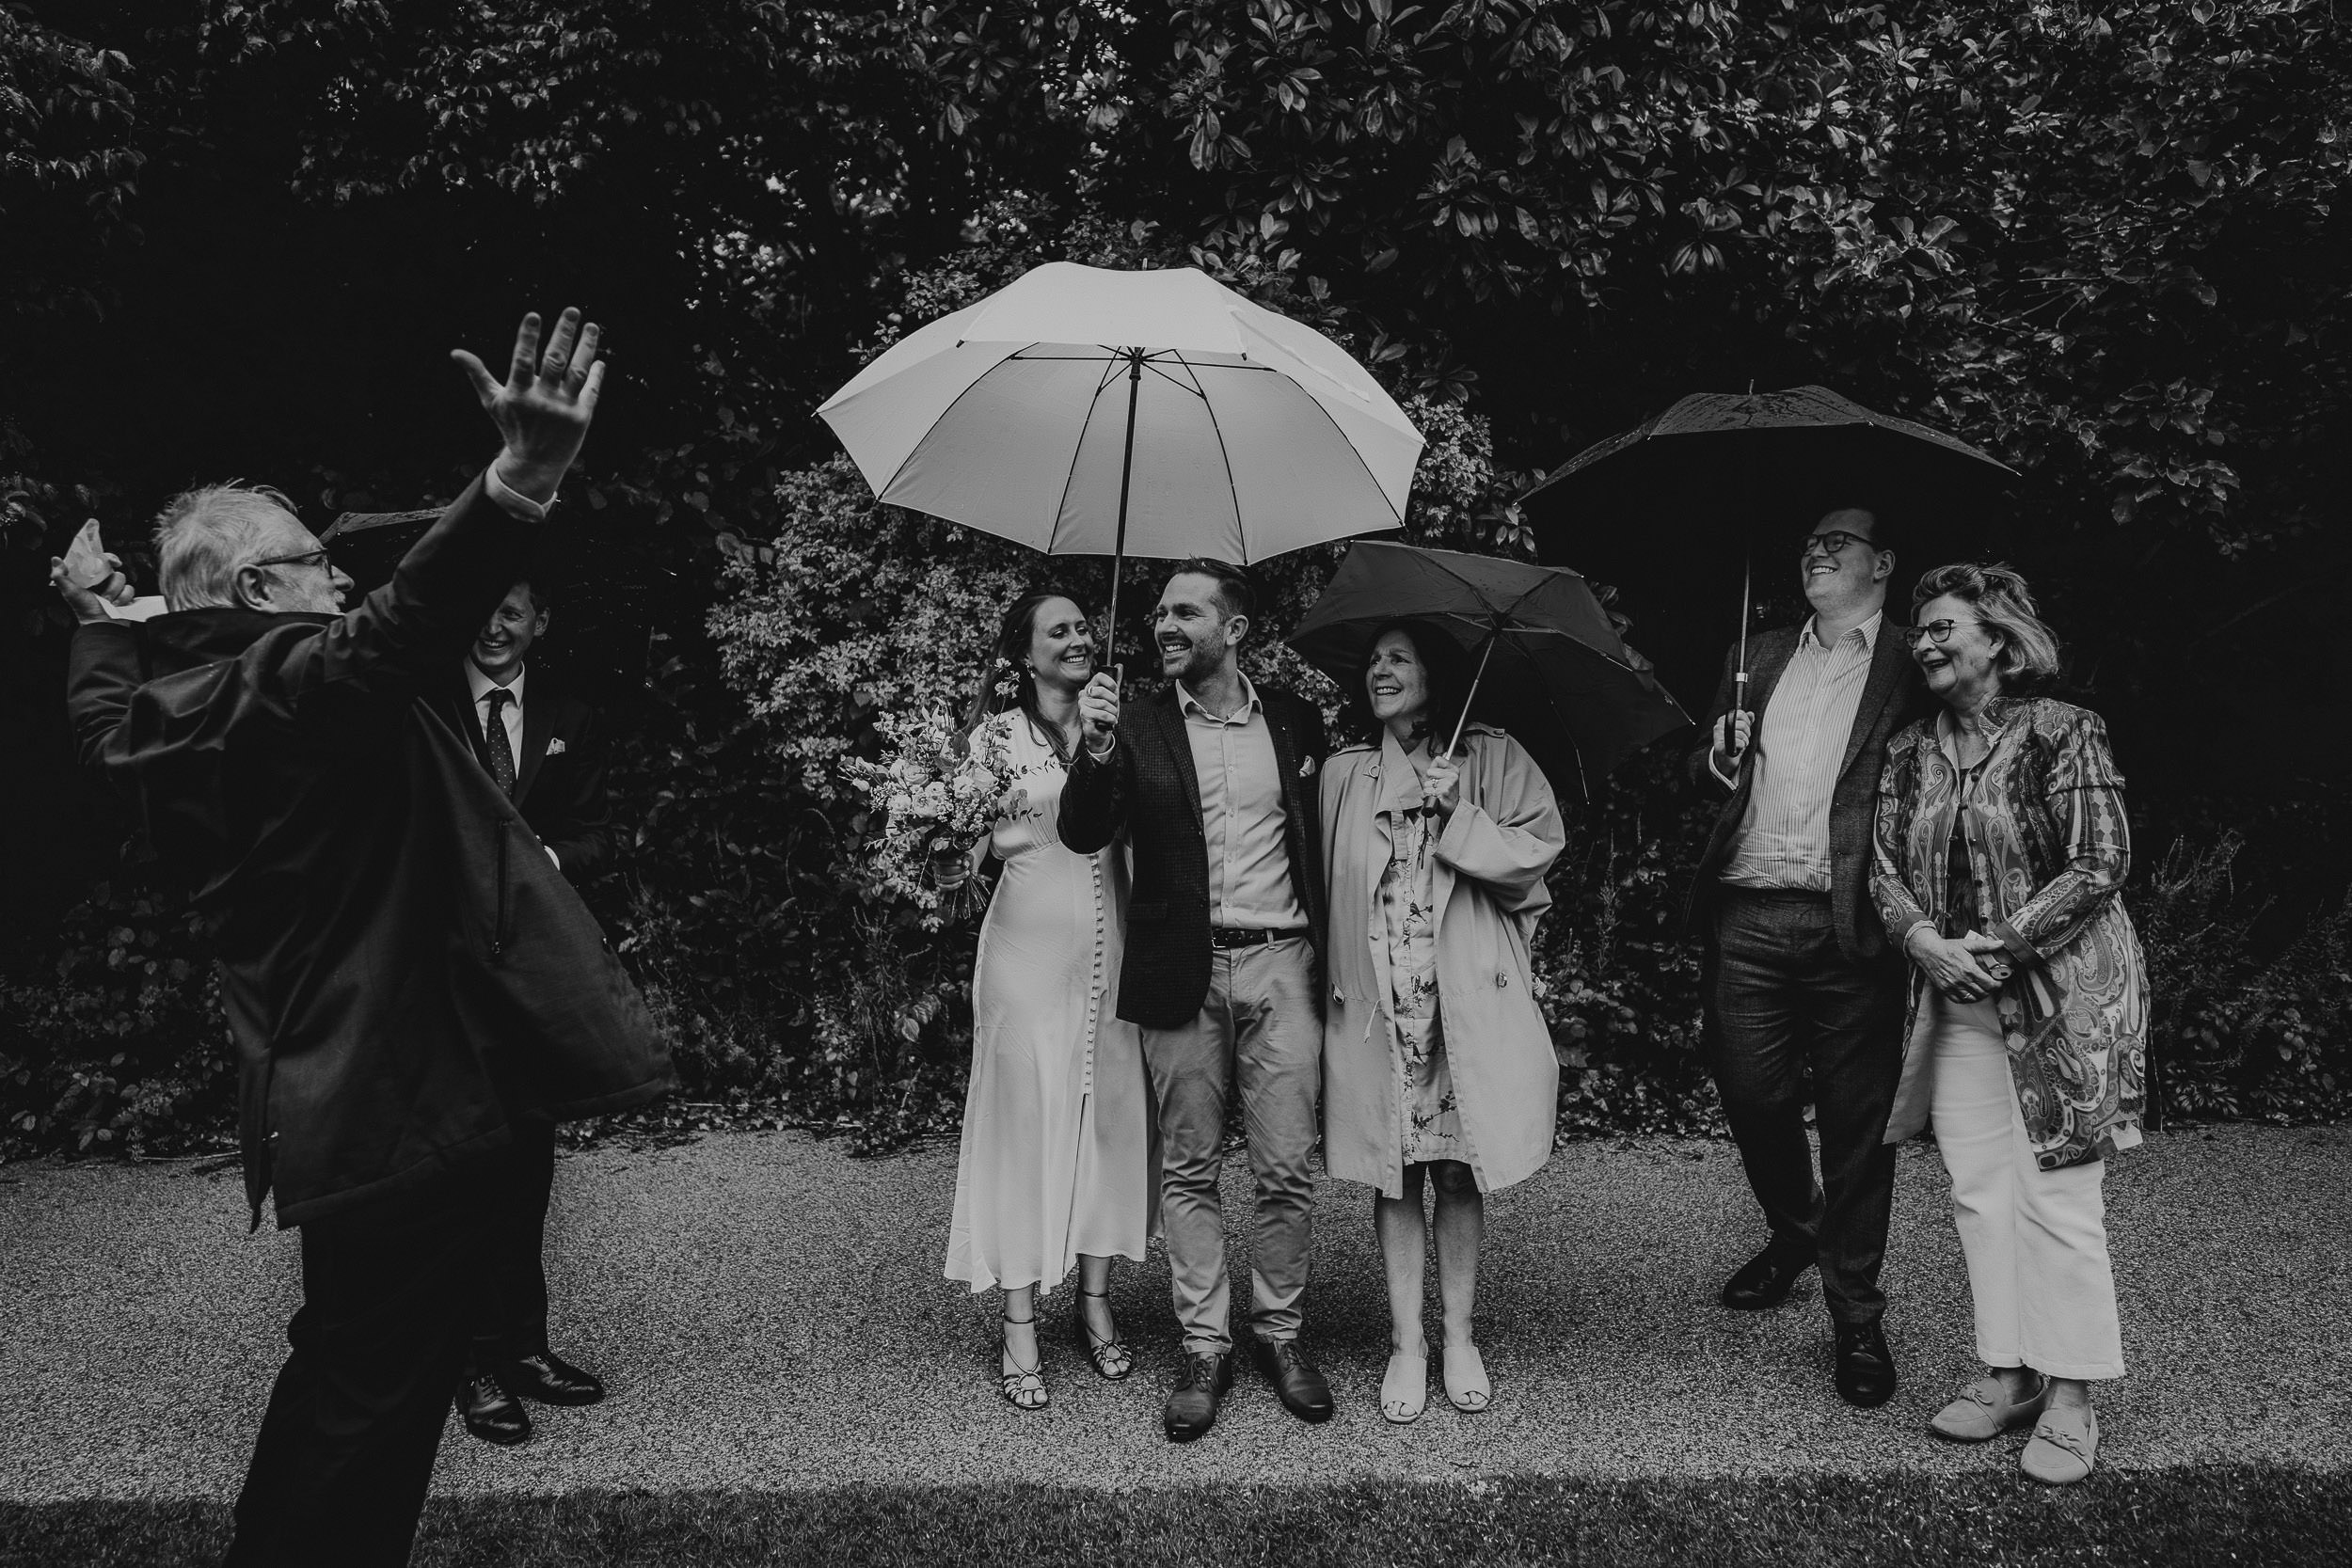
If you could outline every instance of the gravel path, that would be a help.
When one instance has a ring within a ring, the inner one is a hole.
[[[1713,1305],[1719,1281],[1761,1238],[1729,1146],[1661,1140],[1571,1145],[1537,1178],[1492,1200],[1481,1315],[1495,1408],[1463,1418],[1437,1392],[1419,1424],[1392,1429],[1376,1413],[1386,1321],[1365,1188],[1326,1186],[1307,1327],[1341,1404],[1327,1426],[1300,1426],[1246,1369],[1212,1436],[1182,1449],[1159,1437],[1157,1407],[1175,1363],[1164,1261],[1119,1270],[1112,1289],[1142,1365],[1123,1386],[1096,1381],[1072,1342],[1067,1290],[1043,1308],[1052,1409],[1021,1416],[994,1394],[993,1307],[939,1278],[955,1166],[952,1148],[862,1162],[803,1134],[724,1135],[660,1151],[608,1148],[566,1157],[559,1169],[550,1253],[560,1349],[608,1377],[612,1397],[590,1410],[543,1410],[530,1445],[494,1451],[451,1428],[435,1486],[441,1493],[798,1488],[862,1482],[1043,1482],[1116,1488],[1242,1481],[1313,1483],[1366,1474],[1438,1480],[1516,1471],[1592,1478],[1891,1472],[1963,1475],[2010,1467],[2015,1442],[1971,1449],[1934,1443],[1921,1423],[1971,1364],[1963,1275],[1931,1148],[1904,1149],[1886,1283],[1903,1389],[1885,1409],[1855,1413],[1836,1401],[1816,1282],[1777,1313],[1733,1315]],[[0,1499],[228,1497],[237,1485],[297,1292],[292,1236],[244,1233],[237,1175],[177,1165],[0,1167]],[[2131,1377],[2102,1400],[2106,1464],[2121,1470],[2232,1462],[2352,1468],[2352,1128],[2224,1128],[2163,1134],[2117,1163],[2108,1192]],[[1227,1164],[1228,1213],[1245,1201],[1246,1165]]]

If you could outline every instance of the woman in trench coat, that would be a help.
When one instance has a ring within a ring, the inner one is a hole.
[[[1423,1330],[1424,1181],[1436,1188],[1434,1227],[1442,1312],[1442,1378],[1449,1401],[1466,1413],[1486,1408],[1492,1389],[1471,1331],[1485,1195],[1536,1172],[1552,1150],[1558,1067],[1531,984],[1530,938],[1549,899],[1543,879],[1564,846],[1564,827],[1552,791],[1526,751],[1499,728],[1470,724],[1453,755],[1436,755],[1452,734],[1469,687],[1460,650],[1443,634],[1406,622],[1379,633],[1349,699],[1372,742],[1338,752],[1327,763],[1320,790],[1329,893],[1330,997],[1324,1044],[1325,1155],[1331,1175],[1372,1185],[1391,1313],[1391,1353],[1380,1397],[1384,1416],[1399,1424],[1418,1418],[1425,1404],[1429,1353]]]

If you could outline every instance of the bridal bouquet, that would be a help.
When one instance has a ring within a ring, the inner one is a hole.
[[[922,911],[922,925],[930,930],[976,912],[985,900],[976,878],[942,884],[938,863],[961,861],[977,838],[993,827],[1010,762],[1002,725],[986,721],[966,740],[944,712],[913,719],[886,713],[877,721],[883,740],[882,760],[843,759],[844,775],[884,817],[882,831],[868,840],[866,854],[876,884],[907,898]]]

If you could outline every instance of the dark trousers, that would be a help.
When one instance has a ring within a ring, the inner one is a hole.
[[[304,1301],[288,1328],[291,1352],[278,1377],[234,1513],[235,1535],[225,1562],[231,1568],[328,1563],[361,1568],[405,1563],[466,1350],[473,1294],[492,1232],[485,1204],[471,1193],[464,1200],[317,1220],[300,1227]]]
[[[1890,1219],[1895,1149],[1883,1141],[1901,1068],[1902,967],[1892,958],[1858,966],[1837,951],[1828,895],[1756,891],[1723,888],[1703,979],[1709,1060],[1752,1190],[1766,1214],[1775,1247],[1818,1259],[1828,1311],[1841,1324],[1875,1323],[1885,1309],[1878,1283]],[[1818,1182],[1804,1124],[1807,1070],[1821,1153]]]
[[[546,1221],[555,1172],[555,1123],[542,1117],[517,1117],[512,1125],[514,1143],[512,1166],[492,1205],[494,1231],[472,1330],[474,1365],[490,1371],[506,1360],[542,1354],[548,1350],[548,1296],[543,1260]]]

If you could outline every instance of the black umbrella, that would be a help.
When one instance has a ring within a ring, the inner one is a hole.
[[[340,514],[319,535],[320,543],[328,547],[335,566],[353,578],[358,592],[363,594],[389,580],[402,559],[441,515],[437,508],[394,512]]]
[[[1993,555],[1991,526],[2000,492],[2015,472],[1967,442],[1916,422],[1877,413],[1820,386],[1775,391],[1690,395],[1649,420],[1581,451],[1520,498],[1546,559],[1569,559],[1621,584],[1655,578],[1661,564],[1673,572],[1672,601],[1727,602],[1731,572],[1740,576],[1739,707],[1745,706],[1745,647],[1756,551],[1788,548],[1793,572],[1796,542],[1804,527],[1836,506],[1867,506],[1897,524],[1903,538],[1898,560],[1916,568]]]
[[[1591,784],[1635,749],[1691,721],[1638,654],[1629,649],[1582,578],[1570,571],[1494,558],[1379,542],[1356,541],[1327,586],[1289,641],[1301,656],[1347,688],[1353,684],[1379,629],[1400,620],[1417,621],[1441,629],[1477,661],[1478,672],[1465,713],[1502,726],[1525,746],[1563,798],[1584,799]]]

